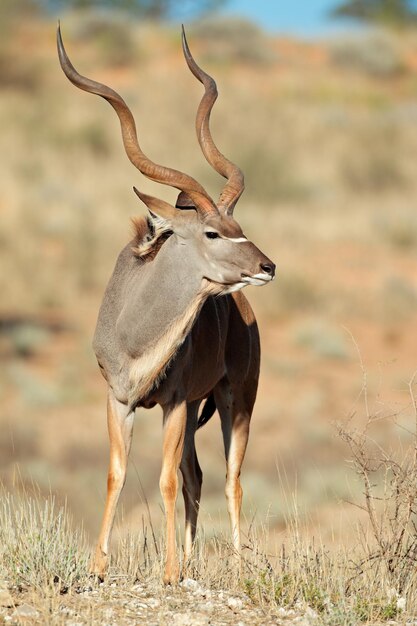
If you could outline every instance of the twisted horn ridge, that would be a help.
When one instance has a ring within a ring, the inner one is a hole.
[[[74,85],[83,90],[100,96],[109,102],[115,111],[120,121],[123,141],[127,156],[136,168],[147,177],[154,181],[175,187],[184,192],[193,200],[198,211],[203,217],[219,212],[213,201],[201,185],[192,177],[177,170],[159,165],[150,160],[142,151],[138,142],[135,123],[132,113],[120,95],[112,89],[105,85],[82,76],[76,71],[68,57],[63,44],[60,28],[58,24],[57,35],[57,41],[58,53],[61,66],[66,76]]]
[[[212,77],[210,76],[199,67],[192,56],[186,39],[184,27],[182,27],[182,45],[185,58],[189,68],[195,77],[204,85],[205,91],[198,109],[196,119],[196,128],[198,140],[203,153],[206,159],[216,171],[228,180],[219,198],[219,208],[223,210],[228,214],[232,214],[235,205],[244,190],[244,176],[240,168],[227,159],[217,148],[212,138],[209,125],[211,111],[218,95],[216,83]]]

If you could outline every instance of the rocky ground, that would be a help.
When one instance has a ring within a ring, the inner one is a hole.
[[[87,624],[99,624],[103,626],[132,626],[138,624],[146,624],[150,626],[224,626],[228,625],[243,626],[296,624],[300,626],[308,626],[317,622],[317,614],[310,609],[300,610],[277,608],[271,612],[255,606],[245,594],[233,595],[228,592],[220,590],[214,591],[203,587],[195,580],[187,579],[175,587],[164,588],[156,584],[138,584],[127,586],[117,581],[109,582],[83,589],[79,592],[46,598],[22,593],[14,595],[5,590],[0,592],[0,623],[13,625],[18,624],[64,624],[68,626],[83,626]]]

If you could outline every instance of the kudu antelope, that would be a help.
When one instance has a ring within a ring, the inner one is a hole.
[[[80,89],[99,95],[109,102],[119,117],[125,150],[131,162],[149,179],[180,189],[176,207],[134,190],[149,210],[149,217],[135,219],[136,236],[120,253],[100,309],[93,345],[101,371],[108,384],[107,418],[110,441],[110,459],[104,516],[91,571],[102,576],[107,568],[110,537],[117,503],[125,480],[135,409],[160,404],[163,410],[163,455],[160,486],[166,514],[166,557],[164,581],[171,584],[179,579],[179,562],[176,549],[175,508],[178,486],[178,468],[182,472],[185,509],[184,565],[189,561],[195,536],[202,481],[202,475],[195,448],[195,432],[218,410],[221,421],[226,459],[226,495],[235,551],[240,551],[240,513],[242,496],[240,473],[249,435],[249,425],[257,390],[260,360],[259,336],[255,317],[248,302],[239,290],[248,285],[264,285],[274,278],[275,266],[244,234],[233,216],[234,206],[245,188],[242,171],[221,154],[214,143],[209,128],[210,113],[217,97],[216,82],[194,62],[183,31],[182,41],[185,58],[191,71],[205,89],[196,117],[196,126],[199,144],[208,163],[227,180],[218,202],[214,202],[201,185],[189,175],[153,162],[141,151],[132,114],[121,96],[108,87],[78,74],[67,57],[58,27],[58,50],[61,66],[68,79]],[[204,405],[199,416],[199,407],[204,400]]]

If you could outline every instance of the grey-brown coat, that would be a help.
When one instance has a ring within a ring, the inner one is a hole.
[[[217,96],[215,81],[199,68],[192,57],[183,32],[183,50],[191,71],[204,85],[205,91],[197,113],[196,125],[199,142],[206,159],[227,181],[218,202],[214,202],[200,184],[188,175],[153,163],[140,149],[132,114],[120,96],[108,87],[79,75],[67,57],[58,28],[58,51],[62,68],[67,76],[77,87],[104,97],[114,108],[120,120],[123,140],[128,157],[143,174],[155,181],[176,187],[181,191],[175,207],[134,190],[150,211],[147,220],[136,220],[137,236],[120,253],[101,306],[94,339],[94,348],[102,373],[108,383],[108,425],[110,441],[110,460],[106,506],[91,570],[101,576],[107,567],[111,531],[118,499],[124,484],[135,409],[160,404],[163,410],[164,436],[160,486],[166,513],[166,560],[164,582],[175,583],[180,574],[175,535],[175,505],[178,488],[178,468],[182,472],[185,513],[184,571],[189,560],[195,535],[201,490],[202,476],[194,444],[195,431],[217,409],[221,419],[227,467],[226,494],[236,556],[240,550],[240,513],[242,494],[239,477],[249,434],[249,425],[257,390],[260,359],[259,334],[252,309],[240,290],[248,284],[263,285],[274,279],[275,266],[244,234],[233,216],[233,209],[244,188],[243,173],[219,152],[212,139],[209,127],[210,112]],[[199,419],[199,407],[205,399],[205,405]]]

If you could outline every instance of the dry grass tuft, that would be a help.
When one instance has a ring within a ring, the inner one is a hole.
[[[229,540],[220,535],[209,539],[200,534],[196,543],[195,553],[186,573],[185,587],[197,588],[200,595],[220,594],[219,598],[237,597],[269,618],[304,616],[308,623],[339,626],[386,621],[408,616],[417,599],[417,579],[415,571],[416,540],[408,526],[413,523],[415,495],[411,487],[415,482],[415,459],[410,466],[384,461],[393,477],[384,483],[391,488],[386,492],[384,504],[394,504],[393,515],[385,509],[384,516],[377,517],[374,501],[377,484],[370,475],[377,470],[373,457],[366,457],[362,438],[357,440],[345,430],[340,432],[351,446],[354,463],[365,485],[365,510],[369,516],[373,537],[363,531],[357,545],[350,549],[346,546],[336,551],[326,549],[321,540],[304,539],[303,524],[296,505],[284,537],[277,538],[278,549],[271,549],[271,534],[267,527],[250,525],[243,548],[242,576],[237,576],[235,556]],[[100,593],[96,610],[104,609],[113,592],[133,596],[140,587],[157,607],[178,592],[161,587],[164,547],[160,537],[156,535],[151,520],[143,522],[140,533],[128,533],[120,540],[111,565],[107,582],[95,592],[96,583],[87,576],[88,553],[83,533],[74,530],[65,508],[56,507],[53,499],[16,498],[4,492],[0,512],[0,568],[17,606],[31,591],[36,593],[38,611],[47,611],[43,604],[61,596],[60,609],[74,602],[74,594]],[[192,610],[182,593],[182,610]],[[62,600],[62,594],[68,594],[68,601]]]
[[[402,415],[365,409],[365,427],[357,426],[358,414],[339,430],[342,439],[333,437],[329,421],[342,414],[357,393],[357,372],[341,327],[353,327],[363,350],[390,379],[384,389],[392,402],[403,402],[399,383],[416,367],[411,338],[416,332],[415,244],[417,240],[415,156],[417,149],[415,93],[416,60],[414,40],[367,40],[335,50],[328,44],[274,40],[253,28],[233,23],[195,28],[190,42],[197,59],[216,77],[221,95],[212,116],[213,134],[221,150],[244,169],[248,188],[238,207],[243,230],[279,265],[278,279],[271,289],[249,293],[260,322],[265,356],[262,381],[243,478],[247,494],[262,511],[272,502],[275,529],[250,527],[245,538],[242,580],[236,578],[229,534],[200,535],[189,575],[207,590],[237,594],[263,613],[247,623],[273,623],[302,614],[327,626],[411,619],[416,600],[415,551],[416,468],[414,398]],[[3,480],[11,487],[17,462],[27,483],[35,481],[43,497],[0,495],[0,572],[18,605],[31,594],[44,623],[99,623],[124,623],[117,611],[143,587],[154,601],[195,609],[179,591],[160,587],[163,544],[149,517],[139,533],[127,533],[125,519],[107,583],[99,587],[87,578],[88,549],[82,532],[73,528],[66,509],[59,509],[47,493],[66,494],[70,509],[95,535],[101,513],[107,455],[102,383],[89,347],[97,308],[118,251],[129,239],[129,217],[140,211],[131,191],[132,184],[170,201],[169,194],[144,180],[125,160],[116,118],[104,102],[73,90],[61,74],[56,58],[54,22],[23,19],[16,8],[27,0],[5,0],[0,3],[0,80],[6,87],[0,105],[0,146],[6,157],[1,171],[0,286],[1,294],[0,351],[9,361],[0,384]],[[77,69],[120,90],[134,111],[143,148],[155,160],[191,173],[213,194],[221,184],[200,155],[192,129],[202,88],[189,74],[181,57],[179,32],[110,19],[85,19],[75,14],[65,19],[65,39]],[[158,419],[141,417],[131,456],[139,459],[145,487],[156,509],[160,446]],[[205,473],[203,505],[214,515],[222,488],[218,461],[223,452],[214,419],[200,434],[199,453]],[[307,514],[296,511],[288,520],[277,492],[273,456],[282,456]],[[328,538],[343,496],[351,489],[365,495],[351,496],[353,525],[360,518],[357,539],[348,524],[334,534],[343,546],[334,550]],[[129,519],[139,519],[145,507],[138,502],[133,475],[122,494]],[[343,472],[347,442],[359,484],[356,491]],[[134,605],[136,623],[178,623],[157,613],[138,619],[139,605]],[[41,320],[58,317],[67,330],[58,334]],[[405,421],[407,427],[397,448],[391,435]],[[245,619],[232,613],[222,623]],[[16,16],[5,21],[5,7]],[[105,613],[114,600],[114,617]]]
[[[339,434],[349,447],[352,465],[360,481],[363,491],[362,502],[353,503],[366,514],[367,524],[359,526],[359,536],[362,549],[361,559],[356,563],[356,571],[351,582],[368,575],[382,588],[391,589],[392,595],[408,606],[415,606],[417,597],[417,528],[416,524],[417,504],[417,406],[415,394],[416,372],[409,383],[410,404],[414,418],[414,427],[411,440],[406,449],[384,446],[375,439],[372,431],[374,424],[382,419],[397,421],[401,415],[398,411],[387,415],[382,412],[372,413],[368,408],[366,375],[362,392],[364,396],[366,409],[366,423],[360,430],[349,425],[339,426]]]
[[[53,498],[46,500],[30,497],[16,497],[4,492],[1,494],[0,513],[0,570],[11,588],[24,589],[32,588],[41,593],[54,586],[63,592],[85,580],[87,569],[87,552],[83,531],[72,529],[72,522],[65,508],[57,507]]]

